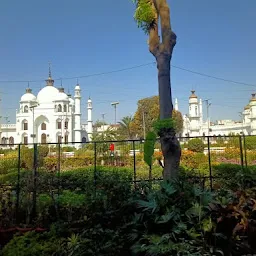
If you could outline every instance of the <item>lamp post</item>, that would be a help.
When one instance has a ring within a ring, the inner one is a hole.
[[[115,125],[116,123],[116,111],[117,105],[120,103],[118,102],[114,102],[110,104],[114,107],[115,113]]]
[[[240,117],[241,117],[242,129],[242,130],[241,134],[244,135],[244,126],[243,117],[243,113],[242,112],[238,112]]]
[[[33,118],[32,116],[33,124],[32,122],[33,128],[33,132],[32,136],[33,140],[33,145],[35,142],[35,134],[34,119],[34,110],[38,105],[39,107],[39,103],[37,103],[35,104],[30,106],[30,108],[32,111]]]
[[[144,141],[146,138],[146,133],[145,120],[145,114],[146,114],[148,113],[143,110],[142,118],[143,120],[143,127]]]
[[[103,139],[104,137],[104,131],[105,119],[105,115],[107,114],[103,113],[102,113],[103,127],[102,134],[103,132]]]
[[[211,104],[210,102],[209,104],[209,100],[211,99],[207,99],[202,102],[206,102],[207,112],[207,120],[208,126],[207,124],[208,130],[207,136],[208,135],[209,137],[210,129],[210,121],[209,112],[209,108]]]

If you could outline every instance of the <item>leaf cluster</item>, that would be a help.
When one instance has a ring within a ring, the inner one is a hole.
[[[138,27],[143,29],[143,31],[147,34],[149,33],[150,29],[154,29],[154,26],[156,26],[156,18],[155,20],[156,15],[154,7],[154,5],[152,2],[152,0],[133,0],[133,1],[136,5],[136,9],[134,14],[134,18],[137,22]]]
[[[175,120],[171,118],[166,118],[168,119],[158,120],[153,123],[153,125],[154,131],[158,134],[164,129],[165,129],[169,130],[167,129],[174,130],[175,128],[175,124],[176,124]]]
[[[160,184],[160,189],[154,191],[150,190],[144,194],[144,199],[140,198],[137,202],[138,211],[134,216],[133,222],[134,226],[134,233],[129,235],[134,241],[132,248],[135,255],[216,255],[210,253],[212,248],[204,241],[208,233],[212,232],[214,225],[211,221],[210,214],[207,206],[213,199],[213,193],[205,191],[191,185],[176,181],[172,183],[164,182]]]
[[[151,169],[152,163],[152,159],[154,152],[154,148],[156,140],[156,134],[153,132],[149,132],[146,137],[146,139],[144,145],[144,160]]]

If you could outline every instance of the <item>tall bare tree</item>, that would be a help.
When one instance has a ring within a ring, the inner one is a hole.
[[[149,51],[152,53],[156,60],[158,72],[159,106],[160,104],[160,120],[166,120],[172,118],[173,109],[172,98],[170,74],[170,64],[174,47],[176,43],[176,36],[171,27],[170,16],[170,11],[167,0],[132,0],[136,3],[135,19],[137,20],[138,26],[142,28],[149,36],[148,45],[149,43]],[[177,177],[178,173],[181,154],[181,150],[179,142],[175,135],[175,131],[173,127],[168,125],[165,127],[161,127],[158,133],[160,137],[162,151],[164,158],[164,166],[163,177],[167,180]],[[159,32],[161,29],[161,37],[160,39]]]

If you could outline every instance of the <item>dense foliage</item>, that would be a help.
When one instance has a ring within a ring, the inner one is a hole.
[[[143,144],[136,144],[136,173],[136,180],[152,180],[147,183],[142,182],[132,183],[134,176],[134,154],[130,155],[132,144],[115,143],[115,149],[123,153],[114,157],[109,156],[109,144],[105,142],[106,150],[99,145],[95,170],[94,163],[94,149],[86,146],[78,150],[74,150],[75,156],[71,158],[62,157],[60,163],[60,173],[58,167],[58,157],[51,156],[47,148],[38,148],[38,173],[36,181],[36,216],[33,215],[33,202],[34,182],[32,170],[33,162],[29,157],[34,156],[34,151],[23,147],[21,153],[22,160],[21,164],[19,188],[20,189],[18,219],[16,213],[17,193],[17,150],[5,151],[5,157],[0,160],[2,167],[0,177],[1,188],[0,195],[0,237],[1,245],[7,244],[4,249],[4,255],[27,255],[64,255],[122,255],[176,255],[178,250],[184,255],[221,255],[220,250],[226,255],[254,254],[255,228],[256,169],[252,165],[256,159],[253,149],[246,152],[248,168],[240,166],[239,137],[227,142],[217,141],[225,145],[220,152],[211,151],[213,193],[208,190],[210,186],[208,155],[184,149],[182,156],[181,178],[175,183],[159,183],[153,180],[162,177],[162,170],[157,161],[162,159],[161,151],[150,150],[152,167],[151,174],[144,162]],[[49,149],[58,155],[59,147]],[[160,148],[159,142],[155,142],[155,148]],[[60,148],[61,155],[65,149]]]
[[[155,122],[160,119],[159,118],[160,109],[159,108],[159,96],[155,96],[147,98],[141,99],[138,102],[138,107],[133,119],[133,120],[130,125],[130,129],[132,134],[136,135],[141,138],[143,137],[144,130],[143,129],[143,122],[145,125],[145,132],[146,134],[150,131],[152,130],[154,122]],[[183,121],[182,114],[178,111],[173,110],[173,118],[175,125],[175,129],[178,134],[182,132],[183,126]],[[143,121],[144,118],[144,123]]]
[[[242,253],[255,253],[254,240],[256,236],[256,203],[254,199],[256,195],[255,184],[248,184],[242,191],[222,190],[215,192],[203,189],[189,181],[185,181],[186,177],[171,183],[163,182],[152,185],[144,183],[138,184],[134,190],[129,177],[120,173],[113,173],[109,175],[99,174],[96,190],[89,188],[89,183],[84,184],[89,177],[83,175],[82,170],[72,173],[66,173],[61,180],[68,182],[61,187],[65,188],[57,198],[57,205],[59,214],[57,223],[52,217],[51,197],[45,186],[41,191],[39,197],[38,216],[37,223],[45,224],[46,231],[38,229],[34,231],[18,233],[3,249],[3,255],[90,255],[213,255],[242,255]],[[49,221],[42,222],[42,216]]]
[[[203,153],[204,151],[205,146],[203,141],[201,140],[203,139],[195,138],[194,139],[190,139],[188,142],[188,150],[192,151],[193,152]]]

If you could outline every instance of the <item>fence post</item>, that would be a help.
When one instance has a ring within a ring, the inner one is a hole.
[[[94,142],[94,184],[96,189],[96,182],[97,176],[96,178],[97,166],[97,153],[96,142]]]
[[[133,163],[134,177],[134,186],[136,183],[136,178],[137,180],[136,175],[136,158],[135,145],[135,141],[134,140],[132,141],[133,147]]]
[[[60,193],[60,175],[61,161],[61,146],[59,142],[58,147],[58,196]]]
[[[18,175],[17,180],[16,195],[16,224],[18,224],[19,206],[20,196],[20,173],[21,157],[21,150],[20,152],[21,148],[19,143],[18,148]]]
[[[244,167],[243,154],[242,139],[242,138],[239,134],[239,141],[240,149],[240,153],[241,165],[243,169]]]
[[[37,145],[38,144],[34,143],[33,166],[33,187],[32,204],[33,204],[32,209],[32,219],[36,217],[36,200],[37,194],[36,196],[37,192],[36,194],[37,186]]]
[[[246,141],[245,134],[243,134],[243,138],[244,150],[244,154],[245,166],[247,169],[247,156]]]
[[[210,185],[211,191],[213,187],[212,184],[212,174],[211,159],[210,144],[210,139],[208,135],[207,137],[208,151],[208,157],[209,171]]]

